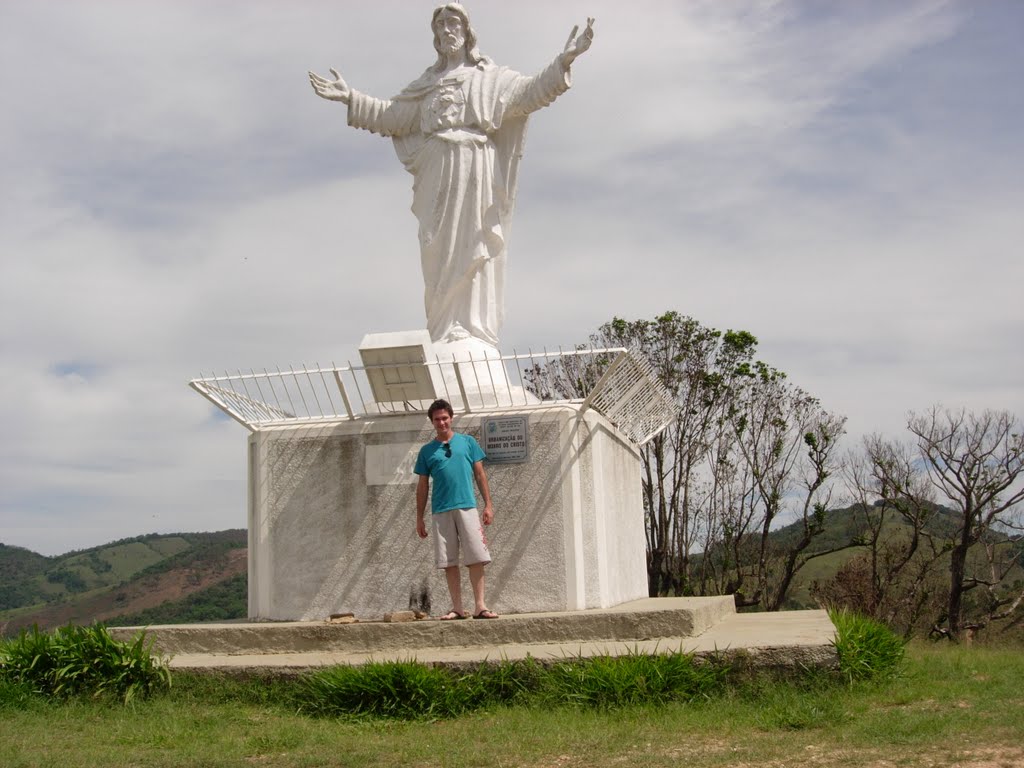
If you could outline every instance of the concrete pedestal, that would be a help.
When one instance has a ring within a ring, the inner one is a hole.
[[[320,425],[263,429],[249,437],[249,617],[256,620],[325,620],[331,613],[352,612],[360,619],[377,619],[387,612],[409,609],[410,596],[429,591],[434,614],[448,610],[449,599],[442,572],[433,567],[432,546],[415,534],[415,476],[412,471],[418,449],[434,435],[424,414],[386,416]],[[501,614],[607,608],[647,596],[644,526],[638,450],[599,414],[571,405],[455,416],[455,429],[475,436],[483,446],[482,425],[495,417],[526,416],[529,454],[521,463],[486,463],[496,520],[487,530],[493,561],[486,571],[488,604]],[[463,568],[464,608],[472,608],[468,581]]]

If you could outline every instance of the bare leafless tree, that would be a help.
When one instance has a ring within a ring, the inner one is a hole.
[[[928,479],[941,499],[955,511],[958,521],[951,537],[948,605],[945,617],[936,624],[935,631],[957,640],[969,636],[995,618],[1004,618],[1021,605],[1024,594],[1007,593],[1003,580],[1019,557],[1020,549],[1007,546],[1006,532],[1021,530],[1022,516],[1021,503],[1024,499],[1024,434],[1016,417],[1008,411],[986,410],[979,414],[962,410],[949,410],[936,406],[922,414],[910,413],[908,429],[914,436]],[[983,590],[985,599],[975,600],[973,615],[965,616],[965,595],[977,589]],[[972,548],[980,544],[986,555],[981,565],[970,558]]]
[[[842,566],[830,580],[812,585],[812,595],[822,603],[841,605],[884,622],[907,636],[919,629],[922,621],[934,619],[934,610],[946,597],[939,572],[939,561],[948,548],[932,525],[939,511],[934,499],[934,490],[922,472],[914,450],[908,445],[888,440],[876,434],[864,438],[861,450],[848,456],[844,464],[846,487],[855,504],[850,508],[856,543],[863,548],[863,552]]]

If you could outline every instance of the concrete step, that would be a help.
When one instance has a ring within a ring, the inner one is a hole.
[[[389,652],[393,650],[535,643],[554,643],[605,640],[643,640],[665,637],[688,637],[700,634],[735,611],[732,597],[699,597],[695,598],[659,598],[634,601],[609,609],[507,615],[495,620],[442,621],[434,619],[395,623],[378,621],[348,624],[334,624],[326,622],[258,622],[156,626],[145,628],[156,648],[165,654],[230,654],[245,653],[268,654],[306,652]],[[133,635],[140,628],[121,628],[110,630],[119,640]]]
[[[322,622],[249,622],[145,627],[158,652],[171,656],[171,668],[241,673],[292,672],[327,665],[415,659],[423,663],[455,665],[531,657],[545,662],[569,657],[681,651],[702,654],[743,652],[756,663],[770,665],[834,665],[834,629],[824,610],[736,615],[731,596],[693,598],[657,598],[634,601],[613,608],[571,612],[509,615],[495,620],[384,622],[333,624]],[[130,640],[141,628],[111,628],[111,635],[120,640]]]

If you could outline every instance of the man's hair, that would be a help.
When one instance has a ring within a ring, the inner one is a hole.
[[[465,32],[465,49],[469,63],[475,66],[492,63],[490,58],[481,54],[477,46],[477,38],[470,24],[468,13],[462,5],[456,2],[450,2],[436,8],[432,14],[431,23],[431,29],[434,34],[433,45],[438,54],[438,59],[432,68],[439,72],[445,65],[445,57],[442,52],[440,37],[435,27],[436,20],[442,12],[446,10],[457,15],[461,18]]]
[[[428,418],[432,421],[434,413],[437,411],[442,410],[446,411],[450,417],[454,417],[453,407],[444,399],[438,399],[431,404],[428,409]]]

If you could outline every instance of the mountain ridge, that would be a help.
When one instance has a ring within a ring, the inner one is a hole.
[[[12,635],[34,625],[46,630],[69,623],[86,624],[98,621],[116,624],[121,617],[142,615],[161,606],[189,600],[202,602],[206,592],[215,603],[208,612],[220,618],[244,618],[247,564],[247,532],[241,528],[202,533],[149,534],[49,557],[18,547],[0,543],[0,635]],[[224,582],[233,584],[231,592],[216,591]]]

